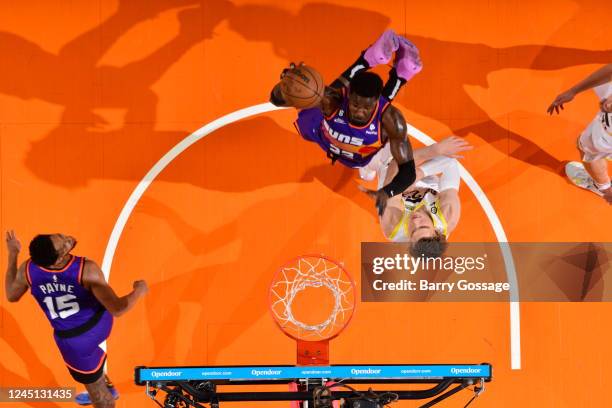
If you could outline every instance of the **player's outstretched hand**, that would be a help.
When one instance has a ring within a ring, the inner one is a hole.
[[[473,148],[465,139],[455,136],[450,136],[435,144],[437,155],[441,155],[457,159],[464,158],[459,153],[466,151],[472,150]]]
[[[376,206],[378,214],[381,218],[383,214],[384,214],[389,196],[385,191],[381,189],[375,192]]]
[[[564,110],[563,104],[571,101],[575,97],[575,93],[570,90],[562,93],[558,95],[548,108],[547,111],[551,116],[555,111],[558,115],[563,108]]]
[[[9,230],[6,234],[6,241],[8,252],[12,254],[17,254],[20,252],[21,248],[21,244],[19,240],[17,238],[13,230]]]
[[[376,208],[379,216],[382,216],[386,208],[387,202],[389,198],[388,194],[383,190],[371,190],[359,185],[358,187],[361,191],[365,193],[371,198],[375,201]]]
[[[142,296],[148,292],[148,287],[145,280],[138,280],[133,282],[133,289],[134,291],[140,293],[138,294]]]

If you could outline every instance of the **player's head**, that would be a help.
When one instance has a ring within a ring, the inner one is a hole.
[[[443,233],[435,229],[433,221],[426,210],[422,209],[413,212],[410,216],[408,223],[408,229],[410,232],[410,243],[411,241],[410,251],[413,256],[438,257],[442,255],[446,249],[447,245],[446,239]]]
[[[608,113],[612,113],[612,94],[605,99],[602,99],[600,103],[601,112],[602,111]]]
[[[71,251],[77,244],[76,238],[57,233],[55,234],[40,234],[33,238],[29,245],[30,256],[33,262],[39,266],[44,267],[50,267],[62,261]]]
[[[375,73],[362,71],[358,73],[351,79],[349,89],[349,95],[348,112],[351,123],[358,125],[365,125],[372,115],[381,94],[383,87],[382,79]]]
[[[409,249],[412,256],[417,257],[423,256],[426,258],[437,258],[442,256],[446,250],[447,246],[447,242],[445,237],[440,231],[435,231],[433,235],[434,236],[424,237],[412,242]]]

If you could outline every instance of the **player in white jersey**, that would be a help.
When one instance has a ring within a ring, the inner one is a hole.
[[[416,256],[437,257],[442,255],[447,245],[447,238],[457,225],[460,215],[460,203],[458,193],[460,182],[460,175],[457,161],[458,153],[472,148],[464,139],[452,136],[438,143],[414,151],[414,157],[417,168],[417,181],[401,194],[389,199],[387,206],[380,219],[381,227],[386,238],[394,242],[411,242],[410,252]],[[379,167],[379,183],[386,183],[397,171],[397,165],[390,157],[385,158],[384,153],[380,155],[381,162],[370,164]],[[364,190],[371,195],[370,191]]]
[[[608,64],[595,72],[565,92],[557,96],[548,109],[548,114],[559,113],[565,103],[569,102],[580,92],[593,88],[600,100],[600,111],[578,138],[578,148],[582,155],[582,162],[571,162],[566,165],[566,173],[572,182],[578,186],[589,190],[603,197],[608,203],[612,205],[612,189],[608,167],[608,161],[612,160],[612,64]]]

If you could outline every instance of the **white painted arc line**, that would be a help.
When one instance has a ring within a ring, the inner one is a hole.
[[[126,202],[116,222],[112,231],[105,251],[101,268],[106,280],[109,281],[112,264],[119,240],[130,216],[143,194],[160,173],[177,157],[193,144],[214,131],[229,124],[247,117],[253,116],[258,114],[281,109],[269,103],[264,103],[239,110],[221,117],[205,125],[188,136],[171,149],[155,164],[138,184]],[[100,346],[105,352],[107,349],[107,344],[105,340]],[[105,363],[105,372],[107,371],[108,363]]]
[[[106,248],[101,268],[107,280],[109,278],[116,249],[123,230],[133,210],[144,193],[161,172],[177,157],[193,144],[209,134],[229,124],[248,117],[263,113],[281,109],[269,103],[265,103],[236,111],[221,117],[205,125],[188,136],[176,145],[170,150],[155,164],[138,184],[128,199],[121,212],[117,220],[113,229]]]
[[[521,367],[520,316],[519,294],[518,283],[515,267],[511,250],[507,242],[507,237],[500,220],[487,196],[473,177],[460,162],[459,165],[461,177],[472,191],[483,209],[489,220],[500,246],[504,261],[506,273],[510,287],[510,330],[511,368],[518,371]],[[414,137],[422,143],[428,146],[436,142],[433,139],[419,130],[408,124],[408,134]]]
[[[205,125],[184,139],[167,152],[149,171],[138,184],[126,202],[115,224],[108,241],[101,268],[107,281],[109,279],[113,261],[119,240],[133,210],[144,193],[156,178],[172,161],[193,144],[214,131],[236,121],[259,114],[282,109],[269,103],[264,103],[239,110],[226,115]],[[472,190],[489,218],[499,242],[507,242],[504,230],[491,204],[482,190],[470,174],[464,167],[460,165],[461,175]],[[518,302],[511,302],[511,363],[512,369],[520,369],[520,311],[518,307]],[[412,126],[408,125],[409,133],[425,144],[429,145],[436,142],[431,138]],[[516,283],[516,276],[511,255],[503,252],[507,269],[511,265],[511,270],[507,270],[509,279]],[[101,345],[106,351],[106,341]],[[515,289],[517,286],[511,284]]]

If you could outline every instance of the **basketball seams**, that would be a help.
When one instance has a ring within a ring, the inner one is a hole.
[[[306,99],[311,98],[315,96],[319,96],[315,89],[312,89],[309,85],[302,81],[292,76],[291,77],[287,76],[286,75],[285,79],[296,83],[301,85],[305,88],[312,92],[312,96],[301,96],[290,93],[287,93],[287,95],[293,97],[302,99]]]
[[[307,66],[303,66],[293,71],[287,72],[281,81],[281,90],[290,103],[294,101],[292,104],[297,108],[302,109],[315,105],[322,97],[323,91],[323,80],[318,72],[312,68]]]

